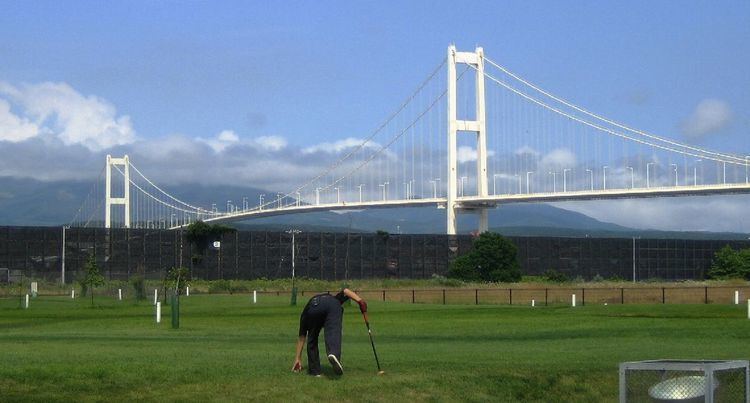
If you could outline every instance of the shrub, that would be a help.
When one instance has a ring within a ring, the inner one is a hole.
[[[248,290],[247,286],[242,282],[240,281],[230,281],[229,288],[230,295],[232,293],[236,293],[247,292]]]
[[[459,287],[465,284],[464,282],[458,279],[452,278],[447,278],[441,275],[433,274],[429,282],[442,286],[451,287]]]
[[[133,289],[136,300],[145,300],[146,296],[145,281],[143,275],[136,275],[130,278],[130,283]]]
[[[229,280],[215,280],[209,283],[208,292],[213,294],[214,293],[223,293],[230,292],[231,289]]]
[[[570,281],[566,274],[553,269],[549,269],[543,273],[543,278],[547,281],[557,283],[562,283]]]
[[[465,281],[480,282],[518,282],[521,278],[520,266],[517,259],[517,248],[511,241],[497,233],[485,232],[475,239],[469,252],[455,259],[451,264],[448,273],[448,277]]]
[[[750,249],[735,250],[727,245],[716,252],[712,261],[712,265],[707,273],[707,277],[711,279],[728,279],[737,278],[750,279]]]

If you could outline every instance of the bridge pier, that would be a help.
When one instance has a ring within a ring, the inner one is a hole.
[[[124,205],[124,224],[125,228],[130,228],[130,193],[129,158],[127,154],[122,158],[114,158],[109,155],[106,156],[105,199],[105,228],[111,228],[112,220],[111,210],[113,205]],[[122,197],[112,197],[112,168],[116,166],[122,166],[123,183],[124,193]]]
[[[455,46],[451,45],[448,49],[447,63],[448,73],[447,99],[448,133],[448,161],[447,194],[446,210],[447,214],[447,234],[454,236],[457,232],[457,213],[460,208],[460,201],[458,197],[458,181],[457,138],[459,132],[473,133],[476,138],[477,169],[476,184],[477,196],[488,197],[486,127],[484,68],[484,55],[482,47],[477,47],[474,52],[457,52]],[[476,103],[475,120],[467,120],[459,119],[457,111],[457,83],[456,64],[467,64],[475,68],[476,72]],[[486,208],[482,207],[479,211],[479,232],[486,232],[488,228],[488,213]]]

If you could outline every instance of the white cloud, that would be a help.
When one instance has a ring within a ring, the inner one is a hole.
[[[475,148],[468,146],[460,146],[457,150],[457,159],[459,163],[463,163],[475,161],[477,160],[477,151]],[[494,151],[488,150],[487,153],[489,158],[495,155]]]
[[[570,150],[563,148],[559,148],[561,149],[556,149],[543,156],[540,163],[543,167],[556,168],[563,168],[574,167],[576,164],[576,156]]]
[[[529,154],[533,156],[539,156],[540,154],[539,152],[527,145],[525,145],[515,150],[514,154],[519,155]]]
[[[224,151],[229,145],[235,144],[239,142],[239,137],[234,131],[230,130],[223,130],[215,136],[211,138],[204,138],[200,137],[196,138],[196,141],[204,143],[208,145],[217,153]]]
[[[10,109],[10,104],[6,101],[0,98],[0,141],[20,142],[28,139],[37,136],[39,132],[38,126],[27,119],[14,115]]]
[[[683,121],[681,127],[682,131],[685,136],[693,139],[702,137],[709,134],[715,133],[726,127],[730,123],[732,116],[732,112],[730,107],[726,102],[716,99],[704,99],[697,105],[692,113],[687,119]]]
[[[558,207],[579,212],[602,221],[609,222],[632,228],[684,231],[713,231],[750,232],[750,220],[744,220],[748,197],[744,196],[715,196],[709,197],[703,196],[674,198],[634,199],[598,201],[553,203]],[[708,210],[712,214],[705,214]]]
[[[339,153],[343,151],[357,147],[363,143],[363,139],[350,137],[345,139],[334,142],[325,142],[303,149],[303,153],[310,154],[321,152],[330,153]],[[371,148],[378,147],[377,143],[369,142],[364,147]]]
[[[211,147],[215,153],[219,153],[223,152],[230,146],[246,145],[258,150],[277,152],[283,149],[287,146],[287,140],[280,136],[263,136],[252,139],[243,142],[238,135],[233,130],[224,130],[213,137],[209,138],[196,137],[196,141],[203,143]]]
[[[258,148],[270,151],[279,151],[287,147],[287,140],[280,136],[262,136],[254,139],[253,144],[257,146]]]
[[[217,139],[220,141],[230,143],[238,142],[239,141],[239,137],[238,136],[234,131],[230,130],[224,130],[217,135]]]
[[[132,127],[129,116],[118,116],[115,107],[105,100],[92,95],[84,96],[65,83],[42,82],[43,83],[14,86],[7,83],[0,83],[0,95],[19,107],[24,116],[21,121],[26,119],[39,127],[37,134],[43,131],[51,133],[66,145],[81,144],[92,150],[101,150],[120,145],[130,144],[136,140],[135,132]],[[27,126],[25,135],[30,136],[31,130]]]

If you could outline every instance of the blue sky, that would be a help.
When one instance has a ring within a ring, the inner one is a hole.
[[[168,149],[178,143],[219,141],[222,131],[229,142],[240,140],[275,150],[288,146],[304,148],[363,136],[392,111],[443,57],[450,42],[467,51],[482,45],[488,56],[539,85],[596,112],[657,134],[740,154],[750,153],[750,1],[509,2],[477,1],[463,3],[442,1],[372,2],[319,1],[299,2],[149,2],[3,1],[0,22],[0,153],[22,168],[0,163],[0,175],[22,176],[29,173],[38,157],[56,152],[72,156],[84,154],[76,164],[62,162],[36,169],[38,179],[84,178],[82,171],[99,168],[102,155],[127,146],[149,148],[149,142]],[[691,136],[684,127],[703,100],[718,100],[724,114],[706,133]],[[614,214],[606,207],[583,203],[578,208],[607,220]]]

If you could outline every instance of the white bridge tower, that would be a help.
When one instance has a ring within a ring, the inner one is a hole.
[[[455,46],[451,45],[448,49],[447,65],[448,69],[448,107],[447,111],[448,121],[448,168],[447,191],[447,234],[452,235],[457,234],[457,215],[462,208],[458,198],[457,147],[457,137],[459,132],[468,132],[476,135],[477,145],[477,196],[484,197],[488,196],[486,127],[485,104],[484,65],[484,55],[482,47],[477,47],[475,52],[457,52]],[[476,67],[476,111],[475,120],[458,120],[457,111],[457,85],[456,64],[467,64]],[[488,214],[487,207],[473,208],[479,212],[479,233],[486,232],[488,228]]]
[[[129,171],[129,158],[126,154],[123,158],[112,158],[111,155],[107,155],[105,202],[105,228],[111,228],[111,205],[124,205],[124,224],[126,228],[130,228],[130,195],[129,186],[130,182]],[[123,184],[124,192],[123,197],[112,197],[111,171],[113,166],[123,166],[124,186]]]

